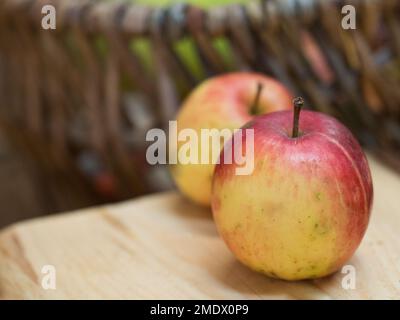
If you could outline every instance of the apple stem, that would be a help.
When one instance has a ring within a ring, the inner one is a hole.
[[[299,135],[299,118],[301,109],[304,103],[304,101],[302,97],[298,97],[293,100],[294,107],[294,111],[293,124],[292,138],[297,138]]]
[[[260,82],[258,82],[257,85],[256,93],[255,97],[253,101],[253,103],[250,110],[250,113],[254,115],[257,115],[258,112],[259,102],[262,90],[263,90],[263,84]]]

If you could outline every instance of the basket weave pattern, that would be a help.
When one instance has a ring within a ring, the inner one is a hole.
[[[396,0],[349,1],[315,0],[279,1],[249,1],[248,5],[233,5],[205,10],[182,4],[164,8],[152,8],[123,1],[47,0],[2,0],[0,4],[0,128],[8,139],[19,146],[45,170],[60,172],[81,193],[93,188],[93,181],[110,181],[100,179],[111,175],[114,195],[118,199],[163,188],[161,176],[145,163],[145,132],[152,127],[164,127],[174,116],[182,99],[198,83],[210,76],[235,70],[253,70],[271,75],[287,85],[294,93],[305,97],[309,107],[336,116],[354,132],[364,146],[400,169],[400,2]],[[357,30],[341,29],[341,7],[346,4],[354,4],[357,14]],[[57,30],[42,30],[42,6],[52,4],[57,9]],[[188,62],[178,45],[186,40],[195,63]],[[148,49],[140,51],[135,43],[145,43]],[[218,41],[224,43],[224,48],[218,47]]]

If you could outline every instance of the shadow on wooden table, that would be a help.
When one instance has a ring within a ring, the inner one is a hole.
[[[333,275],[317,280],[287,281],[270,278],[264,275],[251,270],[239,262],[232,255],[232,259],[227,260],[217,269],[212,270],[214,278],[222,284],[222,285],[227,286],[231,289],[241,293],[246,296],[253,296],[263,299],[267,298],[280,299],[318,299],[329,298],[329,295],[325,296],[319,286],[328,283],[334,283],[334,275]]]
[[[175,213],[177,218],[182,220],[186,224],[184,225],[195,234],[205,235],[210,236],[219,237],[217,230],[214,224],[212,215],[211,208],[199,206],[194,204],[189,200],[183,196],[179,196],[174,199],[175,200],[168,203],[168,207],[169,211]]]
[[[338,282],[333,279],[334,275],[329,276],[322,279],[314,280],[296,281],[292,282],[270,278],[265,275],[253,271],[241,263],[231,254],[225,254],[223,258],[219,257],[218,267],[214,264],[208,266],[204,265],[208,270],[211,276],[223,286],[235,291],[246,296],[253,296],[257,298],[273,297],[278,299],[282,298],[303,299],[320,299],[325,297],[323,291],[319,286],[324,284]],[[217,230],[213,221],[211,209],[195,205],[183,196],[178,196],[172,201],[170,201],[168,211],[175,214],[185,224],[185,228],[192,231],[196,235],[208,237],[219,237]],[[330,298],[327,294],[325,298]],[[223,239],[219,239],[223,243]]]
[[[366,236],[356,254],[349,262],[357,270],[357,281],[355,290],[347,290],[341,286],[345,275],[339,272],[321,280],[290,282],[275,280],[250,270],[236,261],[218,235],[210,209],[195,206],[175,192],[161,193],[117,204],[87,209],[71,213],[18,223],[0,232],[0,297],[60,299],[212,299],[247,299],[251,298],[272,299],[294,298],[303,299],[398,299],[400,295],[398,261],[400,219],[399,176],[370,157],[370,163],[376,192],[372,217]],[[40,286],[41,268],[48,263],[57,267],[57,291],[45,290]]]

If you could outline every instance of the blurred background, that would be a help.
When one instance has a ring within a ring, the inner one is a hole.
[[[349,127],[367,150],[395,169],[400,169],[400,2],[396,0],[279,0],[257,1],[203,0],[182,1],[161,0],[1,0],[0,8],[0,227],[23,219],[136,197],[141,195],[173,188],[167,168],[148,165],[145,158],[146,146],[145,135],[148,130],[155,127],[165,128],[168,120],[172,120],[181,102],[195,85],[213,75],[238,70],[253,70],[271,75],[281,81],[297,95],[305,96],[308,107],[334,115]],[[342,6],[352,3],[356,11],[356,29],[346,30],[342,28]],[[45,5],[52,5],[56,11],[56,29],[43,29],[42,22],[48,11],[41,12]]]

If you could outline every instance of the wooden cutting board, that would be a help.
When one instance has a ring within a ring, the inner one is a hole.
[[[375,195],[374,207],[368,232],[356,254],[349,262],[356,270],[356,288],[345,290],[342,285],[345,275],[340,272],[325,279],[297,282],[289,282],[274,280],[251,271],[236,261],[218,236],[209,210],[196,207],[174,192],[155,195],[114,205],[99,207],[25,222],[9,227],[0,233],[0,297],[4,299],[12,298],[123,299],[203,299],[207,298],[220,299],[287,299],[299,298],[310,299],[385,298],[400,299],[400,177],[370,157],[370,163],[374,179]],[[54,274],[42,269],[47,264],[55,267],[55,277],[49,281],[55,280],[56,289],[45,290],[42,286]]]

